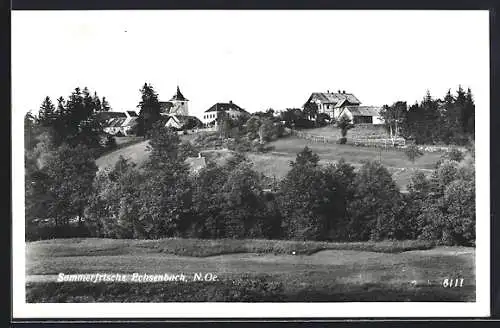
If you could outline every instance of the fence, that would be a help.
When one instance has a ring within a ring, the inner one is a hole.
[[[371,138],[373,139],[365,138],[347,138],[347,144],[358,146],[362,146],[383,148],[404,147],[406,144],[404,138],[395,138],[394,140],[389,138]],[[305,132],[294,130],[293,129],[289,131],[291,135],[303,139],[318,143],[337,143],[338,139],[339,138],[316,135]]]

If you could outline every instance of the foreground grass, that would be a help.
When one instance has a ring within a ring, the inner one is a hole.
[[[26,244],[27,257],[42,257],[47,256],[52,257],[108,255],[116,255],[153,254],[161,253],[181,256],[200,257],[239,253],[278,254],[286,254],[309,255],[322,250],[345,250],[390,253],[396,253],[413,250],[424,250],[434,247],[433,242],[412,240],[407,241],[357,242],[341,243],[306,241],[264,240],[248,240],[220,239],[216,240],[200,239],[169,238],[154,240],[111,239],[98,238],[71,238],[67,239],[56,239],[31,242]]]
[[[299,302],[376,301],[473,301],[475,297],[475,252],[473,248],[463,247],[434,247],[430,244],[414,241],[395,242],[337,243],[285,241],[269,240],[204,240],[186,239],[130,240],[94,239],[87,238],[39,241],[27,243],[27,302],[183,302],[206,301],[256,302],[267,301]],[[192,279],[184,282],[138,283],[129,282],[115,283],[55,282],[59,273],[69,274],[88,273],[111,273],[184,274]],[[462,288],[443,288],[443,279],[463,278],[465,282]],[[212,273],[218,276],[218,280],[207,282],[193,281],[194,273]]]
[[[314,289],[286,290],[280,282],[262,279],[250,280],[231,280],[220,282],[172,283],[157,283],[139,284],[117,283],[30,283],[26,286],[27,293],[26,298],[27,303],[41,303],[48,302],[52,303],[105,302],[222,302],[400,302],[411,301],[415,302],[424,301],[447,302],[471,302],[475,300],[473,286],[469,286],[464,289],[449,289],[438,287],[391,286],[384,284],[350,285],[337,285],[330,289]]]

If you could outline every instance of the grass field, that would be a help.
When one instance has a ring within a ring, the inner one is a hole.
[[[380,160],[388,169],[403,192],[415,170],[420,170],[427,174],[431,173],[434,166],[441,156],[439,152],[426,153],[413,163],[408,160],[403,151],[391,149],[385,150],[369,147],[358,147],[350,145],[342,145],[331,143],[315,143],[307,140],[294,137],[288,137],[273,141],[269,145],[274,147],[273,151],[266,153],[247,153],[248,157],[254,164],[256,170],[270,177],[283,178],[289,170],[289,164],[306,145],[320,156],[320,164],[334,163],[342,158],[357,168],[366,160]],[[149,141],[144,141],[117,150],[101,157],[96,162],[99,168],[111,167],[118,159],[120,155],[140,165],[147,159],[148,155],[146,148]],[[221,150],[216,152],[205,152],[206,156],[215,157],[221,162],[230,155],[230,152]],[[190,140],[191,135],[181,137]]]
[[[441,301],[475,301],[475,249],[465,247],[433,247],[429,244],[413,241],[398,242],[334,243],[254,240],[229,240],[219,241],[183,239],[141,240],[80,239],[62,239],[26,243],[27,298],[30,302],[69,301],[186,301],[198,300],[203,301],[241,301],[241,293],[234,294],[235,283],[253,291],[251,301],[264,301],[268,296],[286,301]],[[176,284],[168,282],[147,284],[115,283],[92,284],[79,282],[54,283],[57,273],[134,273],[134,272],[151,274],[182,273],[189,277],[198,272],[216,274],[219,278],[218,283],[211,282],[197,285],[191,281]],[[444,288],[441,283],[446,279],[464,278],[463,288]]]
[[[388,138],[388,133],[382,125],[375,125],[368,124],[364,125],[357,125],[353,128],[349,130],[347,136],[348,138],[359,139],[385,138]],[[322,136],[333,138],[340,138],[341,134],[339,128],[335,126],[329,125],[324,127],[318,128],[307,129],[303,130],[303,131],[313,135]]]

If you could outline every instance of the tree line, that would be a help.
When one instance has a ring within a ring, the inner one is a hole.
[[[398,101],[390,105],[384,105],[381,114],[384,120],[387,130],[391,136],[402,136],[406,139],[411,139],[417,144],[448,144],[465,145],[474,139],[475,113],[475,106],[473,96],[470,88],[465,91],[459,86],[454,96],[449,89],[443,99],[438,98],[436,99],[431,96],[430,92],[427,92],[423,100],[408,107],[407,103],[403,101]]]
[[[97,172],[93,157],[86,156],[84,147],[61,147],[46,154],[46,165],[37,171],[37,178],[27,182],[27,239],[85,236],[116,238],[142,238],[153,239],[169,237],[216,238],[253,238],[348,241],[395,239],[426,239],[448,244],[472,245],[475,240],[475,185],[473,149],[463,158],[444,156],[429,177],[419,172],[414,174],[406,194],[400,192],[389,171],[377,161],[366,162],[358,169],[342,160],[326,166],[319,165],[319,157],[306,147],[290,164],[290,170],[283,180],[274,182],[269,189],[265,176],[257,172],[243,153],[237,153],[221,166],[211,162],[197,174],[191,174],[185,160],[192,150],[180,141],[178,134],[155,124],[151,131],[149,160],[140,168],[122,157],[112,169]]]
[[[353,241],[391,239],[427,239],[449,244],[472,245],[475,241],[475,183],[473,146],[466,154],[451,152],[443,156],[430,176],[417,171],[412,177],[407,193],[401,193],[388,170],[377,161],[366,162],[358,169],[340,159],[338,163],[325,166],[319,165],[319,157],[307,148],[298,154],[286,176],[280,181],[273,181],[256,171],[241,149],[222,166],[211,162],[194,176],[185,162],[186,157],[198,154],[197,144],[182,143],[177,133],[161,127],[156,114],[157,93],[146,83],[141,92],[141,121],[143,134],[149,138],[151,157],[141,168],[121,158],[111,170],[98,171],[94,160],[107,149],[109,140],[95,116],[98,112],[110,110],[109,102],[86,89],[76,88],[67,99],[59,98],[56,107],[49,98],[44,99],[38,115],[27,114],[25,118],[25,159],[26,239],[90,236],[117,238],[154,238],[173,237],[218,238],[261,238],[311,240]],[[221,136],[264,142],[274,139],[282,130],[272,110],[255,114],[243,123],[224,118],[227,123],[219,124]],[[464,129],[464,118],[470,123],[474,116],[458,115],[463,120],[449,121]],[[411,121],[403,121],[397,128],[407,129]]]

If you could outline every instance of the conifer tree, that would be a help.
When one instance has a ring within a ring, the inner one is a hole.
[[[105,97],[102,98],[102,102],[101,107],[102,105],[102,111],[109,111],[111,108],[108,102]]]
[[[138,123],[138,135],[147,136],[151,130],[155,122],[159,120],[160,116],[161,108],[158,99],[158,95],[150,84],[145,83],[141,90],[141,100],[137,107],[140,108]]]
[[[50,98],[50,97],[47,96],[43,101],[40,108],[38,118],[38,122],[41,126],[48,127],[46,126],[51,126],[56,118],[55,107]]]
[[[97,97],[97,92],[94,92],[94,95],[92,99],[93,99],[94,105],[95,110],[99,112],[103,110],[101,101],[100,100],[98,96]]]

